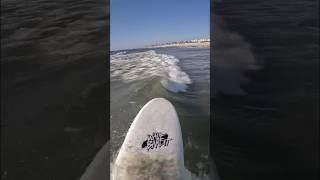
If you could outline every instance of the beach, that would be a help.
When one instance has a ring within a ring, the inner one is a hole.
[[[148,46],[145,48],[157,48],[172,47],[198,47],[209,48],[210,46],[210,42],[202,42],[200,43],[193,42],[189,43],[179,43],[171,44],[157,45],[153,45],[148,47]]]

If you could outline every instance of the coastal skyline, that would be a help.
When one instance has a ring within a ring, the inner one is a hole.
[[[160,1],[156,0],[139,0],[134,2],[129,0],[112,0],[111,5],[111,50],[115,50],[140,48],[158,43],[165,43],[169,42],[205,38],[209,37],[209,0],[187,0],[189,1],[177,0],[173,1],[167,0]]]

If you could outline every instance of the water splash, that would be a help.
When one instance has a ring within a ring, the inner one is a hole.
[[[188,74],[182,70],[179,66],[179,60],[174,56],[169,55],[165,54],[159,54],[152,50],[148,51],[131,53],[123,52],[119,52],[115,54],[111,55],[111,77],[116,80],[122,80],[126,82],[130,82],[155,77],[161,77],[161,84],[167,89],[172,92],[186,92],[189,84],[193,84]]]

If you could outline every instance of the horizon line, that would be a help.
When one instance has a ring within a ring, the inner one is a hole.
[[[154,45],[157,44],[171,43],[178,42],[188,41],[202,39],[209,39],[211,41],[210,35],[207,35],[207,37],[205,37],[199,38],[201,37],[194,38],[190,38],[182,40],[176,40],[163,42],[153,43],[149,43],[145,45],[138,47],[130,47],[126,48],[112,49],[112,47],[110,44],[110,51],[113,52],[111,51],[127,50],[140,49],[149,47]]]

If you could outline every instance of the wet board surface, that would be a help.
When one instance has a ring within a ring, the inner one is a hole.
[[[181,172],[179,172],[184,166],[184,159],[183,144],[180,123],[174,107],[169,101],[163,98],[155,98],[148,102],[140,111],[133,121],[128,131],[114,164],[113,171],[113,179],[124,179],[129,177],[132,179],[148,179],[161,175],[162,176],[168,176],[164,179],[176,179]]]

